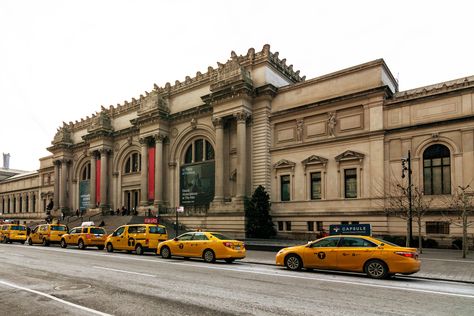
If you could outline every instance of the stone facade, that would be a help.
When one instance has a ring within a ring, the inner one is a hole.
[[[425,222],[445,222],[443,199],[458,186],[470,183],[474,178],[474,76],[399,93],[397,83],[383,60],[377,60],[308,80],[266,45],[260,52],[250,48],[245,56],[232,52],[229,60],[207,71],[163,87],[154,86],[153,90],[116,106],[101,107],[100,111],[79,121],[65,123],[59,128],[49,149],[52,155],[42,159],[34,186],[14,179],[0,182],[0,195],[4,198],[17,193],[9,183],[15,180],[18,187],[26,186],[37,194],[37,212],[43,213],[52,198],[55,211],[71,212],[84,206],[90,211],[105,211],[124,207],[144,213],[150,209],[165,214],[189,198],[205,202],[186,205],[186,212],[182,219],[186,225],[222,231],[243,238],[245,224],[243,201],[259,185],[265,186],[271,197],[273,218],[280,237],[313,238],[323,227],[326,231],[329,225],[344,222],[371,223],[375,234],[403,235],[405,227],[403,220],[385,215],[386,196],[401,179],[401,159],[411,152],[414,185],[423,189],[427,171],[435,178],[429,185],[436,185],[438,169],[425,166],[427,149],[434,145],[443,145],[449,152],[443,166],[443,179],[452,189],[442,194],[429,194],[435,210],[426,217]],[[452,225],[447,237],[459,235],[460,231]],[[212,178],[201,178],[207,169],[213,174]],[[199,187],[211,184],[212,188],[199,191]],[[25,217],[18,214],[8,216]]]

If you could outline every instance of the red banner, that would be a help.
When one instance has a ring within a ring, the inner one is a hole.
[[[154,200],[155,182],[155,147],[153,146],[148,148],[148,200]]]
[[[96,205],[99,204],[100,206],[100,197],[101,199],[100,192],[100,188],[101,162],[100,158],[99,157],[96,161]]]

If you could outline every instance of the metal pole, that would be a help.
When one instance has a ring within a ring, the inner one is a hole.
[[[412,232],[412,178],[411,161],[411,157],[410,150],[408,150],[408,156],[407,160],[408,168],[408,189],[409,209],[408,217],[409,223],[409,239],[410,239],[408,243],[411,248],[412,244],[413,237]]]
[[[176,207],[176,219],[175,234],[176,234],[175,236],[176,238],[179,234],[179,232],[178,225],[179,225],[178,222],[178,210]]]

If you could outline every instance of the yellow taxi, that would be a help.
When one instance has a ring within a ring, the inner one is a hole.
[[[243,259],[246,255],[246,250],[243,242],[231,239],[219,233],[211,232],[189,232],[179,236],[176,238],[163,242],[158,245],[157,254],[160,254],[163,258],[168,259],[174,256],[178,256],[186,258],[194,257],[195,258],[203,258],[205,262],[212,263],[216,260],[222,259],[231,264],[235,259]]]
[[[53,243],[60,243],[62,236],[67,233],[67,226],[60,224],[42,224],[37,226],[33,229],[28,237],[27,242],[30,245],[37,244],[41,244],[44,246],[48,246]]]
[[[118,227],[112,234],[108,236],[105,242],[105,245],[108,252],[112,252],[115,250],[135,251],[137,255],[141,255],[145,252],[156,252],[157,247],[160,242],[165,241],[168,237],[165,226],[153,224],[131,224]]]
[[[419,271],[421,265],[416,248],[401,247],[383,240],[367,236],[351,235],[334,235],[310,242],[305,245],[285,248],[280,250],[276,256],[276,265],[285,266],[290,270],[299,270],[302,268],[313,269],[325,269],[358,272],[363,272],[372,278],[382,279],[393,275],[397,273],[406,274],[412,274]]]
[[[16,242],[25,243],[25,242],[27,238],[27,229],[26,225],[14,224],[5,224],[0,226],[0,241],[4,243],[9,243]]]
[[[62,235],[60,243],[61,247],[65,248],[69,245],[73,245],[78,247],[79,249],[83,250],[90,246],[96,247],[100,250],[104,250],[105,241],[108,236],[104,228],[92,226],[82,226],[80,227],[76,227],[70,230],[69,233]]]

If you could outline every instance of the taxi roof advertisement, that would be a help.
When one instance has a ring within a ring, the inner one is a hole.
[[[329,230],[329,234],[332,235],[360,235],[371,236],[371,225],[369,224],[339,224],[337,225],[330,225]]]

